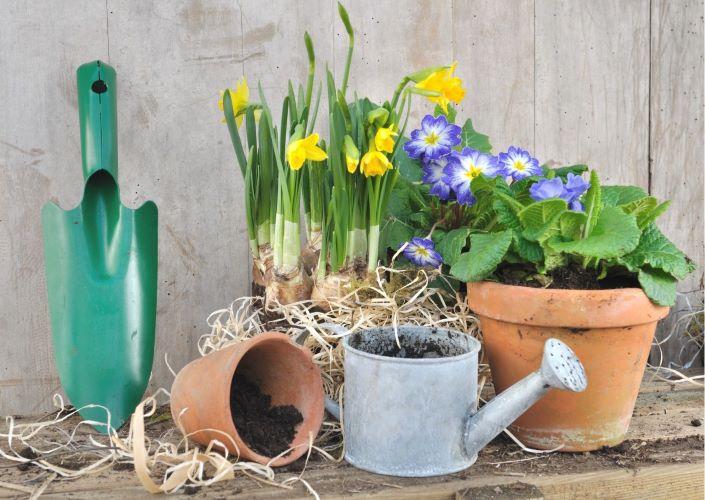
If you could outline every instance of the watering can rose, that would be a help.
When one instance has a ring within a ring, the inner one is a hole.
[[[287,159],[292,170],[299,170],[307,160],[316,161],[322,161],[328,158],[327,154],[317,144],[319,140],[319,134],[314,133],[304,138],[292,141],[287,148]]]

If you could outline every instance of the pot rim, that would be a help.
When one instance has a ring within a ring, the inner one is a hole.
[[[461,361],[471,357],[479,353],[481,346],[480,342],[475,338],[468,334],[456,330],[444,328],[437,328],[437,332],[450,332],[467,337],[470,341],[471,346],[469,350],[462,354],[437,358],[397,358],[370,353],[356,348],[350,345],[350,338],[354,335],[361,333],[367,330],[386,330],[395,328],[391,326],[372,328],[368,328],[355,332],[351,332],[343,338],[343,346],[345,351],[353,353],[356,355],[386,363],[425,365],[437,364]],[[417,328],[429,328],[424,326],[409,324],[398,325],[398,328],[410,327]]]
[[[671,308],[653,304],[641,288],[625,288],[589,290],[534,288],[489,281],[467,282],[468,304],[473,312],[478,315],[505,322],[535,326],[589,329],[596,328],[613,328],[628,327],[655,322],[665,317]],[[570,311],[569,316],[564,311]]]

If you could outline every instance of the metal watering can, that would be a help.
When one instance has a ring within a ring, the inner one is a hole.
[[[478,412],[477,406],[479,341],[458,331],[415,326],[399,326],[395,335],[394,327],[363,330],[352,335],[339,325],[325,324],[325,327],[343,336],[345,380],[343,413],[335,402],[328,398],[325,407],[332,415],[342,421],[345,435],[345,459],[357,468],[380,474],[407,477],[422,477],[449,474],[468,468],[475,462],[479,451],[552,388],[581,392],[586,389],[587,381],[583,367],[571,349],[559,340],[550,338],[545,344],[543,358],[540,368],[494,398]]]

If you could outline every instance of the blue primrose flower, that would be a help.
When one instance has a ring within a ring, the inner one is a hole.
[[[590,183],[586,181],[579,175],[568,173],[565,187],[568,197],[567,201],[571,210],[580,211],[584,211],[584,208],[579,199],[590,187]]]
[[[528,151],[511,145],[506,153],[500,153],[498,157],[500,163],[503,167],[505,171],[505,175],[509,176],[515,181],[531,176],[538,176],[542,175],[542,170],[537,159],[531,156]]]
[[[436,251],[434,242],[430,239],[426,239],[418,237],[413,237],[411,241],[407,243],[407,245],[403,251],[403,255],[410,261],[417,266],[427,266],[436,268],[443,264],[443,260],[440,254]]]
[[[437,159],[450,153],[452,147],[460,143],[460,138],[461,128],[454,124],[449,123],[443,114],[435,118],[431,115],[426,115],[422,121],[420,129],[413,130],[410,135],[410,139],[403,146],[410,158],[417,159],[421,158],[430,159]]]
[[[445,168],[443,177],[445,182],[450,185],[457,195],[458,204],[469,206],[475,203],[476,199],[471,190],[471,181],[481,174],[491,178],[500,175],[504,175],[504,171],[501,166],[496,157],[471,148],[465,148],[459,153],[454,151],[450,156],[448,164]]]
[[[530,196],[537,201],[559,198],[567,202],[570,209],[576,211],[584,211],[584,208],[579,198],[588,190],[590,186],[589,182],[584,181],[579,175],[569,174],[565,185],[559,176],[552,179],[541,179],[529,188]]]
[[[445,181],[443,177],[444,170],[448,163],[449,157],[447,154],[446,156],[436,159],[428,159],[424,160],[422,181],[424,183],[430,185],[430,194],[439,198],[442,200],[447,201],[453,197],[450,186]]]

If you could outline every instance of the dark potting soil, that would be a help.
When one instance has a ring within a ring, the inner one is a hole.
[[[432,334],[438,333],[438,337],[421,339],[400,333],[398,345],[394,337],[379,335],[374,335],[372,331],[367,336],[355,335],[351,340],[351,346],[368,353],[387,357],[413,359],[450,357],[460,355],[468,352],[453,339],[456,334],[449,332],[432,330]]]
[[[278,406],[271,406],[271,396],[263,393],[257,385],[244,376],[236,373],[233,378],[231,387],[230,402],[232,416],[239,435],[249,447],[259,454],[268,457],[274,457],[288,448],[296,435],[296,427],[303,422],[303,415],[292,405]]]
[[[617,275],[599,279],[599,272],[592,269],[585,269],[578,265],[554,269],[548,275],[550,282],[547,286],[535,278],[536,272],[523,266],[505,266],[499,269],[497,273],[500,281],[505,284],[538,288],[584,290],[631,288],[639,288],[640,286],[635,276],[627,275]]]

